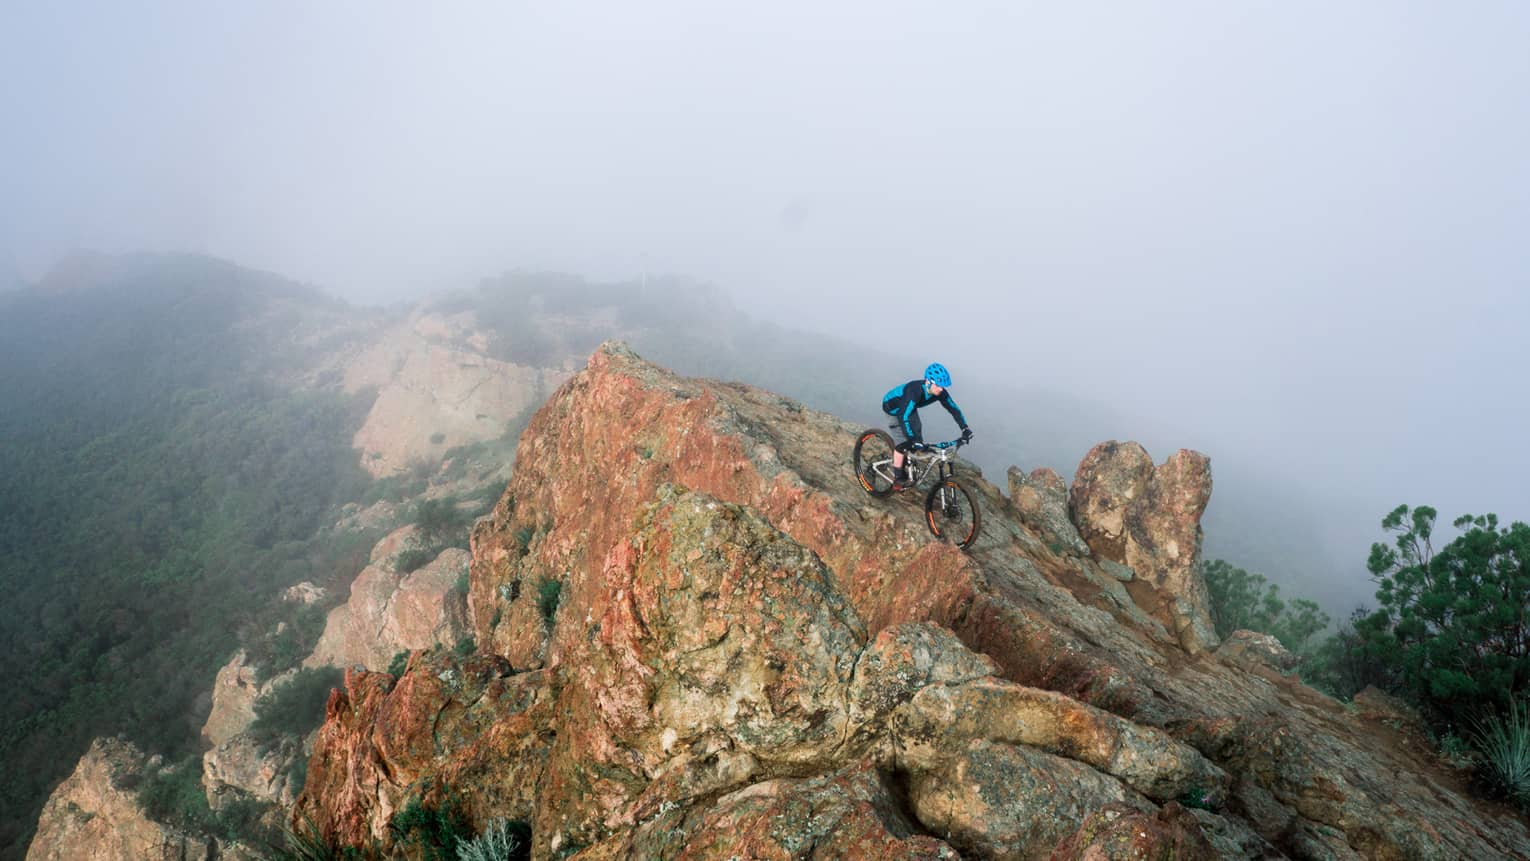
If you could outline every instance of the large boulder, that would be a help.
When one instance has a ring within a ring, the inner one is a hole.
[[[1136,581],[1150,586],[1147,608],[1174,631],[1183,647],[1194,655],[1215,648],[1219,643],[1209,614],[1207,589],[1197,567],[1202,541],[1201,519],[1212,490],[1210,460],[1198,452],[1182,449],[1156,468],[1140,443],[1108,441],[1095,446],[1081,461],[1068,499],[1071,516],[1087,546],[1099,557],[1129,566],[1136,573]]]

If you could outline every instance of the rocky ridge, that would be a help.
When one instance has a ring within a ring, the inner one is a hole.
[[[1530,857],[1530,837],[1520,822],[1470,800],[1417,751],[1391,745],[1358,715],[1258,662],[1218,658],[1193,569],[1211,476],[1204,456],[1183,451],[1158,467],[1135,444],[1105,443],[1084,460],[1067,501],[1085,553],[1056,520],[1058,483],[1040,477],[1037,501],[1008,500],[970,469],[962,476],[983,498],[985,531],[971,554],[931,540],[909,501],[865,498],[844,464],[855,427],[755,388],[676,377],[608,344],[531,419],[507,493],[474,531],[468,609],[480,654],[461,660],[442,650],[415,653],[402,676],[355,671],[331,699],[295,812],[346,846],[388,841],[388,819],[411,799],[461,803],[474,823],[501,816],[531,823],[535,857],[1058,857],[1405,858]]]

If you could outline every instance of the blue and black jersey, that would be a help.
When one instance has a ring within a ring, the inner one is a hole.
[[[882,403],[882,411],[897,420],[896,425],[903,433],[905,441],[897,447],[905,451],[910,444],[923,442],[921,424],[916,410],[938,401],[951,415],[961,429],[966,430],[968,425],[960,409],[950,396],[949,388],[943,389],[939,396],[930,395],[923,379],[917,379],[892,389],[885,394]]]

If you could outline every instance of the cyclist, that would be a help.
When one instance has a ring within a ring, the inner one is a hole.
[[[906,490],[911,486],[910,477],[905,466],[905,453],[923,446],[921,424],[917,410],[938,401],[951,415],[961,429],[961,439],[965,442],[971,440],[973,434],[961,411],[949,394],[951,379],[948,370],[940,363],[932,363],[926,368],[922,379],[916,379],[887,391],[882,400],[882,411],[895,418],[894,427],[900,431],[905,439],[895,447],[893,462],[895,480],[893,490]]]

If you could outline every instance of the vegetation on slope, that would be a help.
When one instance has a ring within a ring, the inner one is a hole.
[[[280,589],[305,578],[324,582],[354,574],[363,562],[372,537],[320,534],[338,504],[361,495],[368,483],[349,444],[368,403],[333,392],[298,390],[277,381],[307,356],[289,341],[305,316],[333,309],[322,297],[269,277],[194,258],[146,258],[0,298],[0,501],[0,670],[7,692],[0,704],[0,758],[9,777],[0,788],[0,858],[20,858],[44,798],[96,735],[122,734],[175,760],[195,752],[210,679],[236,646],[237,631],[265,631],[283,609],[271,606]]]
[[[1460,533],[1442,547],[1435,548],[1437,510],[1427,506],[1399,506],[1381,521],[1382,530],[1392,534],[1392,543],[1373,543],[1366,566],[1377,586],[1378,610],[1358,609],[1338,631],[1314,643],[1313,636],[1327,627],[1329,619],[1310,601],[1283,602],[1264,578],[1217,559],[1204,566],[1213,618],[1221,635],[1241,627],[1275,635],[1292,651],[1303,655],[1302,677],[1345,700],[1371,685],[1416,706],[1443,747],[1468,747],[1464,754],[1478,766],[1482,785],[1524,807],[1530,807],[1530,525],[1518,521],[1503,528],[1495,515],[1464,515],[1453,522]]]

